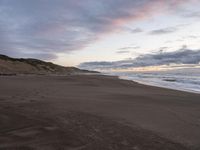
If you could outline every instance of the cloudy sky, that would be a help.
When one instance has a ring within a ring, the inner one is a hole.
[[[159,65],[178,64],[198,65],[200,60],[200,12],[199,8],[200,4],[200,0],[0,0],[0,53],[15,57],[32,57],[49,61],[68,66],[81,64],[82,67],[95,68],[95,66],[116,67],[122,68],[127,67],[142,67]]]

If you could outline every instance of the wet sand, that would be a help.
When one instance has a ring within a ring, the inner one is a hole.
[[[138,84],[134,82],[125,80],[121,80],[115,77],[96,75],[76,75],[72,76],[0,76],[0,150],[96,150],[191,150],[196,150],[200,149],[200,95]]]

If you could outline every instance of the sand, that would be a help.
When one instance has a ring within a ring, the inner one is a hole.
[[[0,76],[0,150],[95,150],[191,150],[196,150],[200,149],[200,95],[138,84],[134,82],[125,80],[121,80],[116,77],[112,77],[99,75],[72,75],[70,76]]]

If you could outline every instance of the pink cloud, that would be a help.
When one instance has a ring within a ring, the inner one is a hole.
[[[113,32],[120,30],[122,26],[130,22],[137,22],[156,15],[168,12],[173,12],[179,7],[199,1],[200,0],[55,0],[47,0],[43,1],[39,0],[29,1],[22,1],[18,2],[11,0],[6,0],[1,3],[0,10],[4,10],[0,19],[0,21],[3,25],[1,31],[0,44],[0,48],[5,49],[13,49],[13,47],[27,51],[31,51],[57,53],[83,49],[85,47],[89,44]],[[12,53],[18,53],[14,49]],[[7,34],[1,34],[5,32]]]

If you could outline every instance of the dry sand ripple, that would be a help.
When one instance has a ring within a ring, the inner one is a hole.
[[[16,108],[10,106],[9,108],[4,108],[0,110],[1,127],[0,130],[0,149],[5,150],[13,150],[17,149],[22,150],[60,150],[64,149],[68,150],[162,150],[185,150],[188,149],[179,144],[173,142],[164,138],[158,136],[149,131],[138,128],[134,128],[108,118],[81,112],[68,112],[66,113],[49,115],[48,113],[43,111],[43,116],[38,110],[37,112],[27,111],[28,106],[22,106],[27,108],[25,109],[20,109],[20,111]]]

